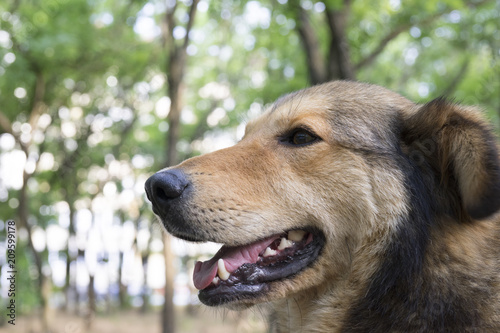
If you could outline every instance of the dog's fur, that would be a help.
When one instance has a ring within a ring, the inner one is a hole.
[[[272,327],[278,332],[500,332],[500,213],[500,168],[496,139],[478,111],[439,99],[420,105],[381,87],[361,83],[338,81],[313,87],[279,98],[261,117],[247,124],[245,137],[233,147],[190,159],[175,167],[185,173],[195,190],[183,206],[182,219],[196,234],[195,239],[219,242],[232,246],[245,244],[291,229],[315,228],[324,235],[325,244],[318,258],[308,267],[287,279],[270,283],[268,290],[255,297],[238,299],[227,305],[231,307],[270,302],[274,310]],[[283,140],[297,129],[305,129],[320,139],[297,147]],[[190,238],[170,225],[168,217],[162,216],[168,230],[179,237]]]

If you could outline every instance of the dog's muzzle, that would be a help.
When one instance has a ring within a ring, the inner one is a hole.
[[[171,206],[176,202],[178,202],[182,199],[183,195],[190,184],[186,176],[182,170],[178,169],[171,169],[169,170],[164,170],[156,173],[147,180],[145,184],[145,190],[148,198],[152,203],[153,211],[163,219],[165,219],[169,212]]]

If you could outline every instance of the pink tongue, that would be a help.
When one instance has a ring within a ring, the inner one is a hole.
[[[279,237],[275,236],[252,244],[239,247],[229,247],[223,246],[212,259],[204,262],[198,261],[195,266],[193,277],[195,287],[199,290],[201,290],[209,286],[217,274],[218,260],[222,258],[224,261],[226,269],[230,274],[242,265],[246,263],[253,263],[257,262],[260,253],[274,241]]]

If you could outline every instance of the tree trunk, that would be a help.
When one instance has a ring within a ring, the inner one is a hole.
[[[94,285],[94,275],[90,274],[89,277],[90,278],[88,286],[88,307],[86,317],[86,326],[87,332],[91,330],[96,311],[96,301]]]
[[[163,329],[163,333],[170,333],[175,332],[176,323],[175,320],[175,309],[173,301],[174,291],[174,282],[175,274],[173,261],[174,259],[174,255],[171,249],[171,236],[165,232],[163,235],[164,252],[165,260],[165,294],[164,292],[165,299],[163,311],[162,325]]]
[[[51,278],[49,277],[41,276],[40,279],[41,286],[40,291],[42,307],[42,329],[44,333],[50,333],[54,331],[52,329],[53,325],[53,314],[49,304],[49,300],[51,292],[52,287]]]
[[[75,315],[79,316],[80,315],[86,313],[81,309],[80,304],[85,302],[85,298],[84,295],[80,294],[76,288],[74,289],[76,290],[75,297],[75,305],[76,303],[75,310]],[[76,259],[77,262],[81,261],[85,261],[85,250],[79,249],[78,250],[78,251]]]
[[[44,276],[42,269],[43,267],[41,255],[35,250],[32,239],[32,229],[28,222],[29,214],[29,201],[27,184],[32,175],[24,170],[23,175],[23,184],[19,194],[19,198],[18,215],[20,228],[25,228],[28,235],[28,247],[33,257],[34,263],[38,273],[38,295],[42,309],[41,308],[42,332],[52,332],[52,324],[49,306],[49,299],[51,291],[51,284],[50,276]],[[45,94],[45,81],[41,72],[36,70],[36,78],[34,86],[34,93],[30,104],[31,108],[29,122],[33,132],[36,128],[38,119],[42,113],[47,109],[43,101]],[[12,124],[8,118],[0,110],[0,127],[7,133],[12,134],[28,160],[31,142],[25,143],[21,140],[19,135],[13,131]],[[32,64],[34,68],[38,68],[37,64]],[[39,154],[42,155],[43,149],[40,149]]]
[[[168,115],[169,130],[167,134],[166,157],[166,166],[171,166],[177,164],[178,160],[178,155],[176,147],[179,140],[180,124],[180,118],[182,109],[181,102],[181,84],[183,73],[176,73],[177,78],[173,72],[168,78],[169,85],[168,88],[168,93],[171,100],[170,111]],[[174,60],[174,64],[178,63]]]
[[[128,307],[127,300],[127,286],[122,282],[123,270],[123,265],[124,261],[123,260],[124,254],[120,250],[119,257],[119,262],[118,281],[119,291],[118,289],[119,305],[120,309],[124,309]]]
[[[142,257],[143,273],[144,282],[143,285],[143,289],[142,293],[143,303],[141,308],[141,312],[144,313],[148,312],[150,308],[149,302],[150,300],[150,290],[148,286],[148,274],[149,258],[151,253],[150,250],[150,246],[152,238],[153,237],[149,237],[149,239],[145,249],[143,249],[141,256]]]
[[[66,254],[66,273],[64,289],[65,298],[64,309],[65,312],[69,312],[71,305],[72,296],[77,292],[73,288],[71,278],[71,263],[75,260],[71,256],[69,249],[70,243],[72,239],[72,236],[75,236],[75,229],[74,224],[75,226],[74,216],[75,212],[74,203],[73,199],[68,200],[69,210],[69,234],[65,252]]]
[[[346,27],[350,10],[350,0],[344,0],[343,6],[340,10],[326,8],[326,13],[328,25],[330,29],[330,42],[328,68],[329,79],[340,79],[355,80],[355,75],[354,70],[350,58],[350,49],[346,34]]]
[[[298,21],[296,28],[305,52],[310,83],[314,85],[323,82],[336,79],[342,79],[351,80],[355,79],[355,72],[350,59],[350,50],[346,35],[346,29],[350,8],[350,0],[344,0],[341,8],[331,8],[331,4],[325,1],[326,7],[325,12],[329,30],[329,35],[330,39],[328,53],[325,57],[322,53],[318,36],[311,23],[306,10],[305,11],[298,0],[291,0],[290,5],[296,15]]]
[[[182,100],[182,87],[187,56],[186,50],[189,42],[189,34],[194,23],[198,0],[193,0],[189,12],[189,18],[186,28],[186,34],[182,44],[178,45],[173,37],[173,29],[176,25],[175,20],[175,15],[176,6],[168,9],[162,26],[163,30],[163,40],[165,48],[169,51],[169,57],[166,66],[168,85],[168,94],[171,101],[170,110],[168,116],[169,129],[166,140],[166,166],[171,166],[177,164],[179,159],[178,153],[176,148],[180,135],[180,123],[181,113],[183,105]],[[165,289],[164,296],[165,300],[162,315],[162,333],[171,333],[175,332],[175,310],[173,301],[174,289],[174,265],[173,261],[174,255],[171,249],[170,240],[170,235],[165,233],[163,237],[164,247],[165,269]]]
[[[313,85],[325,82],[328,78],[326,67],[325,59],[321,51],[319,41],[309,19],[306,11],[299,4],[295,3],[298,19],[297,29],[305,51],[310,84]]]
[[[26,229],[28,234],[28,246],[33,256],[38,275],[38,295],[40,300],[41,310],[42,330],[44,333],[48,333],[52,332],[52,318],[50,314],[50,310],[49,299],[51,291],[51,285],[50,276],[45,276],[43,272],[43,266],[41,257],[34,247],[32,239],[32,229],[28,222],[29,210],[27,188],[27,182],[30,177],[28,173],[24,172],[23,179],[23,183],[19,197],[19,205],[18,209],[20,221],[20,225]]]

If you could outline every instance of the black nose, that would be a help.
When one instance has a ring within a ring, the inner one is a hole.
[[[160,211],[173,199],[180,197],[189,184],[185,174],[179,169],[169,169],[171,170],[161,171],[156,173],[147,180],[145,184],[145,190],[148,198],[153,204],[153,208],[159,208]]]

